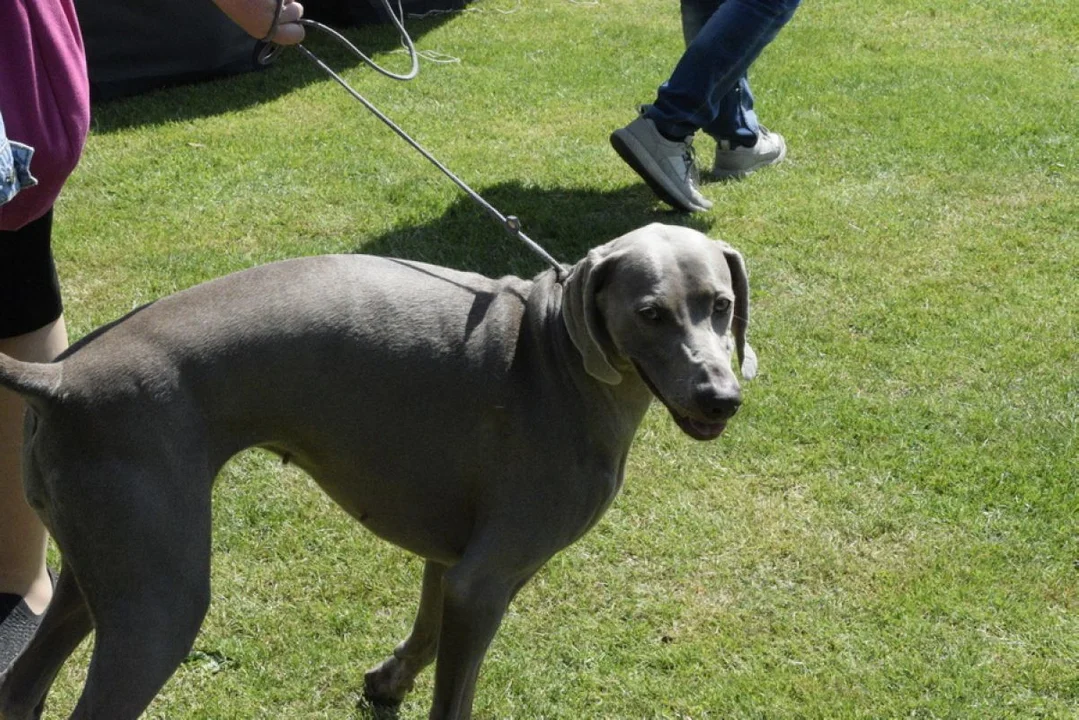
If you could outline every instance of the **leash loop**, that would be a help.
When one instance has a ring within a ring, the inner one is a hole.
[[[277,0],[275,7],[274,16],[268,31],[261,41],[265,43],[270,43],[277,32],[284,4],[284,0]]]
[[[353,88],[338,74],[302,44],[296,44],[296,48],[340,85],[355,99],[430,162],[495,219],[509,235],[518,239],[554,269],[559,282],[563,282],[568,274],[568,268],[558,261],[522,231],[520,221],[515,215],[505,216],[444,165],[421,145]],[[345,37],[333,29],[314,20],[300,19],[299,23],[326,33],[343,45],[373,69],[392,79],[403,81],[413,79],[418,73],[418,57],[413,43],[402,23],[404,15],[400,0],[397,1],[400,18],[393,12],[388,0],[381,1],[402,37],[411,59],[411,68],[406,74],[398,74],[384,69],[363,53]],[[285,47],[270,43],[258,54],[258,61],[262,64],[269,64]],[[278,0],[278,16],[284,1]],[[276,19],[275,27],[271,29],[271,38],[276,29]]]

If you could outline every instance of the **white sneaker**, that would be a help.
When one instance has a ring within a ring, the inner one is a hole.
[[[769,131],[761,126],[757,142],[753,147],[740,146],[732,148],[728,140],[717,141],[715,161],[712,176],[719,179],[739,179],[760,168],[781,162],[786,156],[786,144],[782,135]]]
[[[627,126],[617,130],[610,136],[610,142],[617,152],[663,201],[680,210],[691,212],[710,209],[713,204],[698,191],[699,179],[692,147],[692,135],[681,141],[670,141],[659,133],[653,121],[641,115]]]

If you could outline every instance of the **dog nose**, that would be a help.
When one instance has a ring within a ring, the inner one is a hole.
[[[699,407],[707,418],[712,421],[724,421],[732,417],[738,410],[742,402],[741,394],[739,389],[726,389],[713,386],[709,386],[702,389],[699,395]]]

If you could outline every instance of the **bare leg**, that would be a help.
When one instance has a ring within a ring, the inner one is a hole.
[[[25,500],[21,475],[21,453],[25,405],[20,396],[0,388],[0,593],[9,593],[21,596],[32,611],[39,614],[44,610],[52,596],[52,585],[45,566],[47,536],[44,526]],[[51,360],[68,346],[63,316],[39,330],[15,337],[0,339],[0,352],[24,361],[45,362]]]
[[[392,655],[365,675],[365,695],[370,701],[381,704],[396,704],[402,701],[406,693],[412,689],[416,675],[434,660],[437,652],[443,607],[443,578],[446,567],[427,560],[424,571],[420,604],[410,636],[396,647]]]
[[[46,614],[33,639],[19,658],[4,675],[0,675],[0,716],[13,719],[35,718],[40,715],[47,693],[63,663],[92,629],[91,618],[70,566],[65,566]]]

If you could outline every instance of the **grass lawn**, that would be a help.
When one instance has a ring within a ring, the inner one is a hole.
[[[409,21],[420,49],[456,57],[459,63],[425,63],[417,81],[398,85],[362,68],[319,37],[308,43],[444,162],[564,262],[631,228],[656,220],[695,226],[742,249],[751,270],[755,305],[751,335],[762,365],[729,432],[712,444],[693,443],[655,405],[638,435],[624,491],[597,529],[552,561],[518,597],[483,666],[474,714],[484,719],[921,718],[1079,718],[1079,171],[1079,32],[1079,6],[1071,0],[808,1],[755,66],[752,78],[762,121],[789,139],[788,162],[738,183],[706,185],[714,210],[690,217],[665,210],[608,146],[607,136],[650,100],[682,46],[677,3],[658,0],[479,0],[467,12]],[[98,106],[86,154],[58,207],[56,244],[72,339],[148,300],[228,272],[295,255],[356,251],[400,256],[495,274],[534,275],[544,267],[421,158],[295,51],[264,72]],[[359,700],[363,674],[408,633],[419,592],[420,561],[362,531],[298,472],[252,452],[232,462],[215,490],[214,602],[194,651],[146,714],[152,718],[376,718]],[[57,680],[48,717],[66,717],[77,697],[89,652],[83,647]],[[429,670],[399,713],[404,720],[424,718],[433,686]],[[349,31],[364,48],[395,48],[389,27]],[[698,158],[708,168],[713,144],[701,137]],[[382,52],[378,58],[404,67],[404,57]]]

